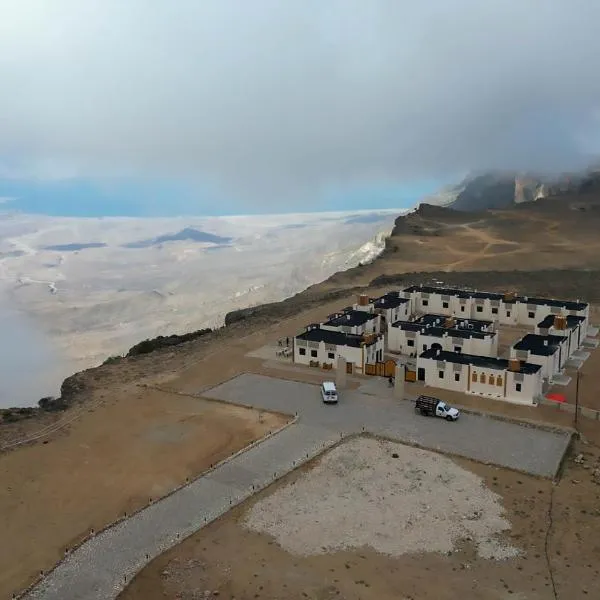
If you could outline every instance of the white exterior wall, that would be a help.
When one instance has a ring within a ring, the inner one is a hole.
[[[468,379],[468,365],[456,365],[462,369],[456,371],[459,375],[459,382],[455,378],[454,364],[446,362],[443,367],[438,368],[438,361],[434,359],[427,359],[417,358],[417,369],[422,368],[425,370],[425,385],[433,387],[451,390],[459,392],[466,392]],[[442,379],[438,376],[440,371],[444,371],[444,376]]]
[[[450,296],[449,300],[442,300],[442,294],[417,291],[399,293],[403,297],[410,298],[409,315],[416,312],[427,313],[434,313],[442,315],[476,319],[498,321],[502,324],[509,325],[515,325],[520,324],[534,326],[550,314],[557,314],[566,315],[571,314],[586,317],[582,324],[582,335],[586,335],[589,324],[589,304],[584,310],[576,311],[569,311],[561,307],[553,307],[535,304],[529,305],[526,301],[506,302],[501,299],[498,304],[496,313],[492,312],[491,300],[486,298],[482,301],[474,298],[461,299],[457,296]],[[482,305],[482,311],[478,312],[476,306]],[[529,312],[533,312],[534,316],[530,317]],[[444,302],[448,303],[448,307],[444,307]],[[425,299],[427,304],[422,304]],[[464,305],[464,310],[460,309]]]
[[[388,309],[378,309],[383,310],[383,314],[388,324],[393,323],[399,321],[407,321],[411,314],[412,314],[410,310],[410,303],[407,302],[397,307]]]
[[[565,338],[565,341],[563,345],[563,364],[578,348],[577,340],[579,327],[572,329],[557,329],[553,327],[546,329],[541,329],[536,325],[534,330],[537,335],[554,335]],[[585,338],[582,332],[581,333],[581,343]]]
[[[379,329],[380,327],[380,315],[374,315],[374,318],[368,321],[363,325],[358,326],[342,325],[331,325],[323,323],[319,326],[324,330],[338,331],[357,335],[361,335],[373,333],[380,333]]]
[[[469,393],[485,397],[504,400],[505,370],[493,369],[470,365],[469,371],[470,375],[469,388]]]
[[[369,303],[365,305],[353,304],[352,306],[353,310],[358,310],[370,313],[373,313],[374,309],[374,305],[373,303]]]
[[[543,383],[541,370],[534,374],[522,374],[522,381],[517,381],[519,374],[509,371],[506,372],[507,377],[506,386],[506,400],[517,403],[522,404],[532,405],[537,397],[542,395]],[[521,392],[517,391],[516,386],[517,382],[521,384]]]
[[[492,335],[488,336],[483,339],[471,338],[454,338],[450,330],[446,335],[439,337],[425,334],[418,332],[408,332],[399,328],[389,325],[387,339],[388,349],[405,355],[409,355],[416,352],[417,355],[432,347],[433,344],[440,344],[443,350],[453,352],[459,347],[461,353],[493,357],[497,357],[498,335]],[[409,340],[414,340],[414,346],[409,346]]]
[[[492,313],[492,308],[490,299],[473,299],[471,306],[471,313],[470,317],[474,319],[493,321],[498,319],[499,309],[497,314]]]
[[[516,350],[514,347],[510,349],[510,358],[519,358],[518,354],[527,352],[526,362],[540,365],[542,368],[542,378],[551,379],[555,374],[560,372],[559,357],[559,353],[558,349],[553,355],[548,356],[535,354],[530,351]]]
[[[337,368],[338,357],[342,356],[348,363],[352,363],[357,370],[362,371],[363,365],[363,349],[350,346],[343,346],[339,345],[335,347],[335,350],[326,348],[325,342],[311,343],[315,346],[301,346],[298,342],[302,343],[302,340],[295,340],[294,347],[294,363],[300,364],[309,365],[311,361],[319,361],[321,364],[326,363],[333,363],[333,369]],[[300,348],[306,349],[306,354],[300,354]],[[317,356],[312,356],[311,351],[316,351]],[[328,355],[333,352],[333,359]],[[365,352],[365,361],[366,357],[367,352]]]
[[[522,374],[523,381],[516,381],[521,375],[505,370],[492,369],[469,365],[456,365],[461,370],[455,370],[455,365],[448,362],[440,363],[435,359],[425,359],[417,358],[417,368],[425,369],[425,385],[435,388],[439,388],[523,404],[532,405],[536,397],[542,394],[542,383],[541,370],[532,375]],[[516,384],[521,384],[521,392],[517,391]],[[443,371],[444,376],[440,379],[439,372]],[[459,381],[454,377],[458,372]]]
[[[501,301],[500,304],[498,313],[497,318],[500,324],[507,325],[514,325],[518,324],[518,314],[519,316],[518,303],[516,302],[507,302]]]

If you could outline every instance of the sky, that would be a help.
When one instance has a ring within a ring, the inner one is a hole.
[[[600,48],[600,2],[585,0],[409,0],[285,0],[178,0],[177,4],[166,0],[0,0],[0,197],[16,199],[4,205],[50,213],[214,214],[326,209],[402,207],[469,172],[490,169],[551,172],[583,168],[600,153],[600,78],[595,76]]]

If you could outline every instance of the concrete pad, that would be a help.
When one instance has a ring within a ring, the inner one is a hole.
[[[563,374],[557,374],[553,376],[552,380],[552,384],[563,386],[567,386],[570,382],[572,378],[570,376]]]
[[[599,345],[599,340],[594,338],[587,337],[583,342],[583,346],[587,348],[597,348]]]
[[[578,360],[584,361],[588,359],[591,355],[590,352],[587,352],[582,350],[578,350],[574,352],[573,357],[574,358]]]
[[[595,337],[597,336],[599,332],[599,328],[595,326],[588,326],[587,333],[588,336],[591,337]]]
[[[578,369],[582,366],[584,361],[574,356],[567,360],[566,365],[568,367],[574,369]]]

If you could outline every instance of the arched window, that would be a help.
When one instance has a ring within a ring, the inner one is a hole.
[[[480,383],[486,384],[486,377],[484,373],[481,373],[480,376],[480,380],[479,378]]]
[[[477,373],[474,371],[472,374],[472,381],[473,383],[477,383]]]
[[[494,385],[495,383],[495,378],[493,374],[491,374],[488,381],[489,385]]]
[[[496,384],[499,388],[500,387],[503,385],[503,381],[502,376],[498,375],[497,379],[496,380]]]

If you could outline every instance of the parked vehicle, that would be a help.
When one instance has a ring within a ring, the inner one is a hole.
[[[338,395],[336,387],[334,382],[328,381],[324,381],[321,386],[321,392],[322,398],[324,403],[330,404],[334,404],[338,402]]]
[[[436,416],[450,421],[454,421],[458,419],[461,413],[455,408],[434,397],[420,395],[416,400],[415,405],[415,410],[426,416]]]

